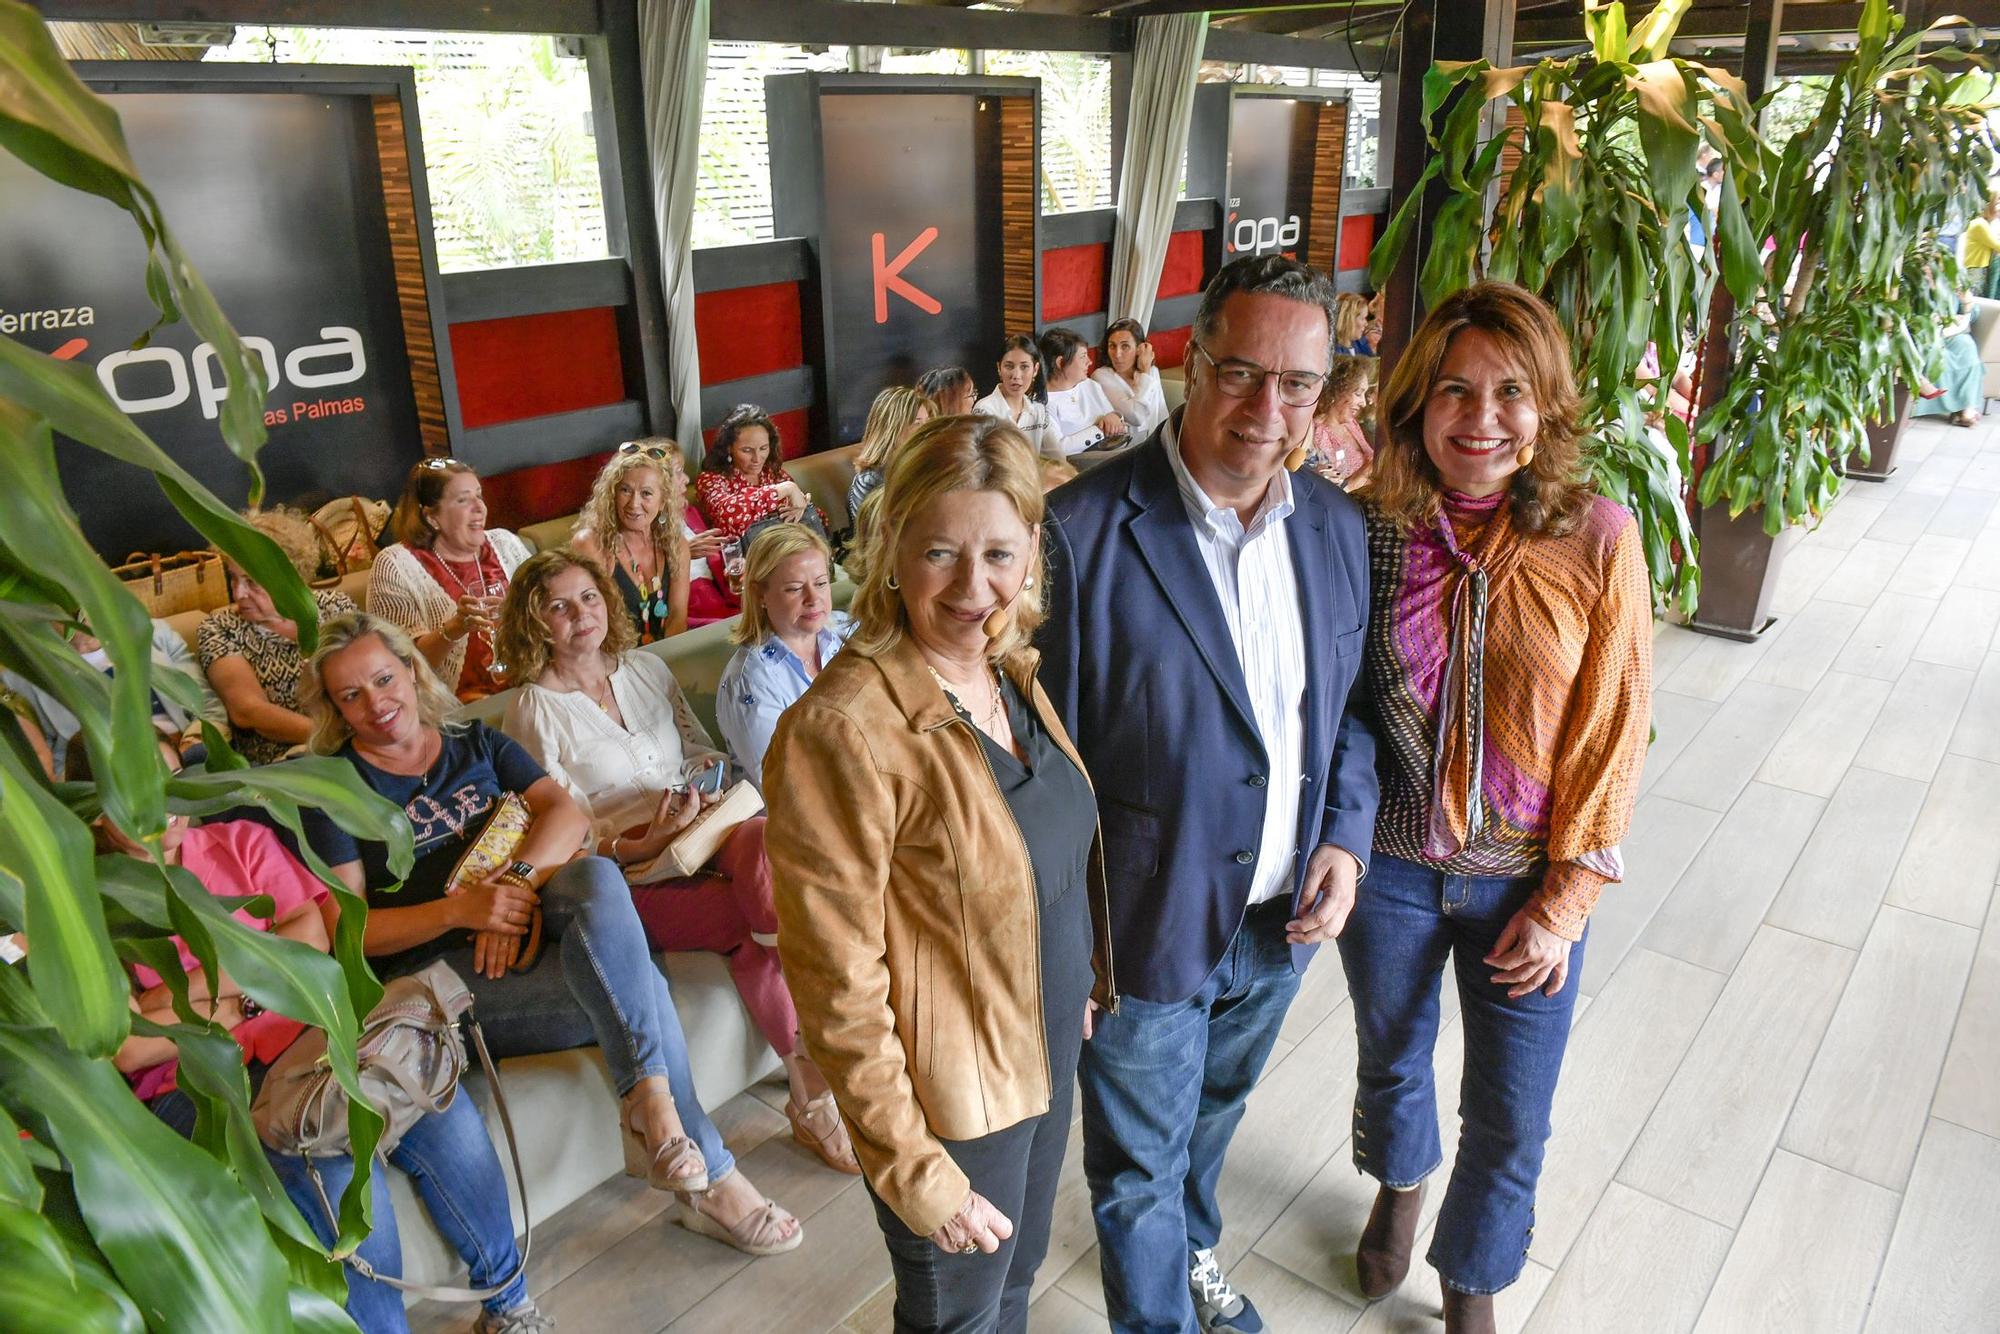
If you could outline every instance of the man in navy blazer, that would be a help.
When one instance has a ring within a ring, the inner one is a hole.
[[[1098,792],[1120,1008],[1098,1017],[1081,1061],[1085,1154],[1111,1326],[1120,1332],[1261,1331],[1255,1305],[1233,1288],[1212,1254],[1223,1227],[1214,1195],[1225,1151],[1314,950],[1343,926],[1370,851],[1377,798],[1373,735],[1347,708],[1360,665],[1369,595],[1360,509],[1338,488],[1284,465],[1310,433],[1317,396],[1331,365],[1333,287],[1311,268],[1278,255],[1233,261],[1206,288],[1186,356],[1187,405],[1143,444],[1053,493],[1047,527],[1050,612],[1040,635],[1042,683],[1062,713]]]

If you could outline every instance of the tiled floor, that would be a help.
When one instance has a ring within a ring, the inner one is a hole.
[[[1773,629],[1748,646],[1663,627],[1657,639],[1657,735],[1628,851],[1629,880],[1605,895],[1594,924],[1526,1273],[1498,1302],[1505,1331],[1754,1331],[1758,1334],[1992,1334],[2000,1326],[2000,918],[1993,891],[2000,864],[2000,421],[1971,431],[1918,422],[1888,485],[1856,484],[1818,529],[1790,547]],[[531,1273],[544,1307],[572,1332],[889,1330],[888,1269],[864,1191],[814,1165],[785,1135],[781,1086],[767,1083],[721,1109],[718,1118],[756,1183],[807,1219],[807,1241],[797,1253],[756,1263],[668,1224],[660,1197],[619,1177],[539,1230]],[[1420,1264],[1400,1293],[1369,1307],[1356,1291],[1351,1253],[1373,1191],[1349,1166],[1346,1130],[1354,1080],[1353,1022],[1336,960],[1314,966],[1238,1135],[1222,1184],[1228,1225],[1221,1256],[1278,1332],[1439,1330],[1436,1277]],[[1052,1333],[1104,1329],[1092,1231],[1074,1136],[1049,1259],[1038,1281],[1031,1328]],[[1442,1106],[1454,1107],[1461,1039],[1450,994],[1439,1055]],[[461,1311],[419,1313],[418,1328],[463,1328]]]

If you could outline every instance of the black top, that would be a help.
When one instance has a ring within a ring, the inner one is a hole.
[[[1096,830],[1096,802],[1089,783],[1043,727],[1039,717],[1010,679],[1002,687],[1004,706],[1025,763],[974,726],[995,779],[1026,844],[1037,888],[1045,1028],[1053,1085],[1057,1089],[1074,1076],[1081,1045],[1083,1013],[1095,979],[1091,966],[1093,935],[1087,887],[1088,858]]]
[[[659,587],[650,598],[646,597],[622,561],[614,560],[612,568],[613,581],[621,595],[629,617],[637,633],[639,645],[649,644],[665,637],[670,615],[666,580],[662,577]]]

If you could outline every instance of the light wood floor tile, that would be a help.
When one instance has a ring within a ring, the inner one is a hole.
[[[1905,485],[1905,491],[1937,495],[1941,497],[1949,496],[1969,462],[1967,455],[1957,453],[1945,453],[1942,449],[1913,470]]]
[[[1864,616],[1864,608],[1833,601],[1815,600],[1785,623],[1783,631],[1749,673],[1749,679],[1805,691],[1813,689],[1843,649]]]
[[[654,1334],[756,1263],[772,1279],[771,1267],[805,1253],[756,1261],[672,1223],[669,1214],[664,1214],[606,1249],[601,1255],[537,1298],[538,1304],[560,1327],[612,1334]],[[816,1314],[827,1323],[828,1312],[823,1308]],[[853,1300],[839,1304],[840,1310],[850,1309]]]
[[[1093,1310],[1061,1290],[1052,1290],[1036,1300],[1029,1309],[1029,1329],[1032,1334],[1105,1334],[1107,1326],[1104,1314]]]
[[[1583,994],[1597,996],[1721,819],[1715,811],[1649,794],[1638,804],[1624,849],[1625,881],[1607,887],[1592,914],[1580,981]]]
[[[1804,541],[1787,552],[1780,567],[1780,577],[1772,595],[1771,609],[1775,615],[1793,616],[1808,605],[1847,555],[1844,550]]]
[[[1730,1228],[1739,1222],[1787,1118],[1844,985],[1854,955],[1824,942],[1764,927],[1722,993],[1616,1179]]]
[[[1984,454],[1972,460],[1967,469],[1960,477],[1956,495],[2000,492],[2000,455]]]
[[[1886,902],[1973,927],[1985,920],[2000,859],[2000,766],[1951,754],[1942,762],[1887,894]]]
[[[1853,762],[1878,771],[1928,782],[1944,755],[1974,680],[1974,672],[1927,662],[1911,662],[1903,672]]]
[[[1105,1318],[1107,1310],[1102,1287],[1100,1261],[1098,1249],[1094,1246],[1061,1275],[1052,1291],[1061,1293],[1095,1314],[1101,1321]]]
[[[1836,501],[1818,526],[1805,535],[1804,544],[1850,552],[1866,535],[1868,530],[1887,510],[1889,501],[1869,494],[1857,485],[1850,485]]]
[[[1939,599],[1889,592],[1882,594],[1870,608],[1833,665],[1841,671],[1893,680],[1901,673],[1937,609]]]
[[[1727,699],[1735,688],[1746,679],[1764,655],[1789,626],[1789,620],[1781,621],[1757,641],[1746,643],[1704,634],[1673,670],[1655,678],[1659,689],[1718,702]]]
[[[2000,1213],[1994,1206],[1995,1181],[2000,1181],[2000,1141],[1943,1121],[1933,1120],[1926,1130],[1869,1313],[1866,1334],[1991,1334],[2000,1298]]]
[[[1354,1251],[1378,1190],[1378,1183],[1353,1167],[1351,1141],[1346,1141],[1256,1242],[1255,1252],[1353,1305],[1364,1305],[1355,1272]],[[1459,1127],[1457,1111],[1463,1062],[1463,1030],[1455,1020],[1442,1027],[1434,1058],[1442,1161],[1428,1179],[1420,1220],[1420,1230],[1436,1217],[1455,1160]]]
[[[1046,1257],[1035,1278],[1031,1294],[1037,1298],[1052,1287],[1065,1271],[1081,1256],[1092,1251],[1096,1241],[1088,1187],[1083,1171],[1082,1125],[1079,1117],[1072,1125],[1051,1218],[1050,1241]]]
[[[1966,488],[1967,479],[1983,464],[1994,474],[2000,474],[2000,458],[1972,460],[1960,480],[1960,488],[1946,499],[1927,527],[1927,534],[1966,539],[1976,538],[1992,515],[2000,498],[1991,492],[2000,489],[2000,483],[1982,490]],[[1982,479],[1988,474],[1983,470],[1979,473]]]
[[[1942,596],[1938,611],[1913,652],[1913,659],[1972,671],[1979,668],[2000,625],[2000,592],[1954,586]]]
[[[2000,650],[1988,654],[1983,662],[1948,748],[1951,753],[1993,763],[2000,763]]]
[[[1837,602],[1866,607],[1871,605],[1886,588],[1890,580],[1909,553],[1909,546],[1865,538],[1852,545],[1842,563],[1833,570],[1816,594],[1816,600]]]
[[[1888,699],[1893,685],[1885,680],[1829,671],[1820,681],[1764,761],[1757,777],[1767,782],[1824,797],[1833,795],[1864,740],[1868,729]]]
[[[1610,1186],[1526,1326],[1527,1334],[1571,1334],[1575,1331],[1616,1329],[1625,1334],[1684,1334],[1691,1329],[1731,1242],[1729,1229],[1616,1183]]]
[[[1766,919],[1770,924],[1856,950],[1864,943],[1929,789],[1923,783],[1859,768],[1850,768],[1786,880]]]
[[[1668,622],[1658,622],[1655,627],[1653,650],[1654,680],[1661,681],[1708,637],[1685,627]]]
[[[891,1282],[883,1286],[847,1316],[839,1328],[847,1334],[893,1334],[894,1320],[895,1285]]]
[[[1867,538],[1880,542],[1912,544],[1921,536],[1931,519],[1941,506],[1943,497],[1938,493],[1907,490],[1891,501],[1883,516],[1868,528]]]
[[[1553,1268],[1561,1264],[1676,1071],[1726,980],[1721,974],[1640,948],[1632,952],[1573,1030],[1551,1116],[1552,1131],[1538,1188],[1532,1258]]]
[[[1765,1334],[1778,1330],[1811,1331],[1815,1334],[1850,1334],[1861,1327],[1875,1277],[1888,1246],[1900,1202],[1898,1194],[1813,1161],[1781,1151],[1774,1156],[1695,1327],[1698,1334]]]
[[[1643,798],[1712,716],[1718,706],[1711,701],[1660,690],[1653,694],[1653,724],[1655,736],[1646,754],[1639,792]]]
[[[2000,895],[1988,916],[1955,1025],[1933,1108],[1934,1115],[2000,1139],[2000,1022]]]
[[[1952,586],[1956,573],[1970,551],[1971,539],[1945,537],[1927,533],[1915,539],[1908,556],[1888,582],[1887,591],[1923,598],[1940,598]]]
[[[1780,1141],[1783,1148],[1894,1190],[1903,1188],[1935,1089],[1978,939],[1974,930],[1894,908],[1884,908],[1870,932]]]
[[[668,1326],[678,1334],[715,1330],[716,1334],[741,1334],[749,1330],[817,1330],[833,1322],[831,1313],[848,1311],[877,1291],[890,1275],[888,1256],[869,1196],[859,1186],[844,1192],[806,1223],[809,1242],[790,1254],[758,1260],[741,1268]],[[717,1242],[694,1238],[695,1243],[728,1256],[737,1255]],[[599,1328],[586,1318],[573,1324],[577,1330]]]
[[[2000,529],[1995,529],[1990,522],[1988,526],[1976,539],[1956,577],[1957,586],[1988,590],[2000,590]]]
[[[1299,990],[1286,1013],[1279,1035],[1282,1041],[1295,1043],[1302,1040],[1344,1008],[1348,995],[1345,975],[1337,949],[1330,946],[1319,950],[1301,978]],[[1351,1026],[1353,1017],[1345,1015],[1344,1022]]]
[[[1662,778],[1652,795],[1725,812],[1751,779],[1805,701],[1805,692],[1748,681],[1737,687]]]
[[[1350,1303],[1253,1252],[1227,1268],[1230,1282],[1239,1292],[1248,1294],[1265,1321],[1266,1328],[1273,1331],[1344,1331],[1352,1328],[1363,1317],[1360,1305]]]
[[[1646,948],[1724,973],[1731,971],[1751,941],[1791,867],[1816,826],[1826,803],[1822,799],[1783,788],[1752,782],[1722,820],[1640,939]]]

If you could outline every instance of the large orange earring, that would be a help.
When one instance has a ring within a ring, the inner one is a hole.
[[[1532,463],[1536,452],[1534,444],[1530,443],[1522,447],[1515,456],[1517,465],[1522,468],[1526,468]]]

